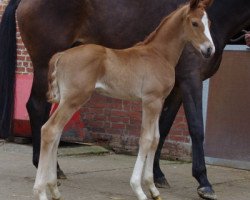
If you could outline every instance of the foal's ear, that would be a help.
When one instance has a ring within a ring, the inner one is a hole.
[[[199,0],[190,0],[190,9],[192,10],[196,9],[201,1]]]
[[[211,6],[214,0],[201,0],[201,2],[203,5],[205,9]]]

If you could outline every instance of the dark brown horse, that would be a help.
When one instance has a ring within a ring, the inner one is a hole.
[[[184,0],[103,0],[94,0],[90,1],[84,0],[22,0],[19,6],[20,0],[11,0],[3,16],[0,31],[0,96],[1,136],[6,137],[11,133],[11,122],[13,107],[13,92],[14,84],[16,48],[15,44],[15,11],[18,7],[17,16],[22,37],[31,57],[34,67],[34,80],[30,97],[27,106],[31,122],[34,148],[33,163],[37,167],[40,147],[40,128],[48,118],[51,105],[46,102],[47,80],[47,71],[49,58],[56,52],[67,49],[79,43],[95,43],[115,48],[123,48],[131,46],[135,43],[144,39],[157,25],[163,17],[186,1]],[[176,84],[170,95],[165,102],[160,121],[161,140],[157,153],[154,171],[155,181],[164,184],[166,180],[159,167],[159,157],[162,146],[181,104],[183,103],[193,144],[192,148],[193,156],[193,175],[199,183],[198,191],[203,197],[214,199],[214,193],[207,177],[204,156],[203,145],[204,135],[202,115],[202,81],[212,76],[217,70],[219,66],[223,49],[230,38],[242,29],[250,25],[250,0],[216,0],[208,13],[209,17],[213,23],[211,27],[212,36],[216,47],[216,53],[212,60],[202,61],[193,48],[189,46],[185,49],[176,69]]]

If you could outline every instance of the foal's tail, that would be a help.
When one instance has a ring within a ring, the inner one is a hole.
[[[51,59],[49,63],[48,82],[48,87],[47,98],[49,102],[54,103],[58,103],[60,100],[60,91],[57,78],[57,71],[58,63],[63,53],[56,53]]]
[[[17,52],[16,47],[16,25],[15,12],[19,4],[20,0],[10,0],[10,1],[6,8],[1,20],[0,29],[0,137],[7,138],[11,136],[12,128],[12,122],[14,107],[15,78],[16,62],[16,57]]]

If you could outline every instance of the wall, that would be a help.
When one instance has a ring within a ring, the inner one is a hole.
[[[100,144],[108,146],[118,152],[133,154],[137,153],[138,143],[138,138],[140,133],[141,113],[141,102],[133,102],[114,99],[94,94],[90,101],[80,110],[81,119],[84,123],[87,130],[84,136],[84,141],[95,141]],[[178,114],[170,133],[170,135],[165,143],[163,152],[164,156],[181,159],[190,159],[190,140],[188,135],[188,131],[183,109],[181,109]],[[18,65],[16,73],[23,76],[32,74],[33,70],[31,61],[20,37],[19,31],[17,31],[18,50],[17,51],[17,63]],[[2,1],[0,4],[0,18],[6,6],[6,1]]]

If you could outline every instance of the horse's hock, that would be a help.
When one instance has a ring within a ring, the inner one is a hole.
[[[108,146],[118,152],[136,154],[138,146],[138,140],[140,132],[141,114],[141,102],[124,101],[110,98],[95,94],[86,106],[81,109],[67,127],[63,135],[63,140],[70,141],[95,141],[103,145]],[[16,94],[15,119],[14,126],[15,136],[27,137],[31,137],[28,115],[25,105],[28,99],[32,82],[33,74],[33,70],[31,61],[22,41],[20,34],[17,31],[17,44],[18,48],[17,53],[17,74],[16,79],[17,83]],[[165,143],[162,156],[188,160],[190,159],[190,140],[183,109],[181,109],[177,116],[168,139]],[[5,9],[9,1],[10,0],[4,0],[0,2],[0,20]],[[19,92],[21,89],[22,93]]]

